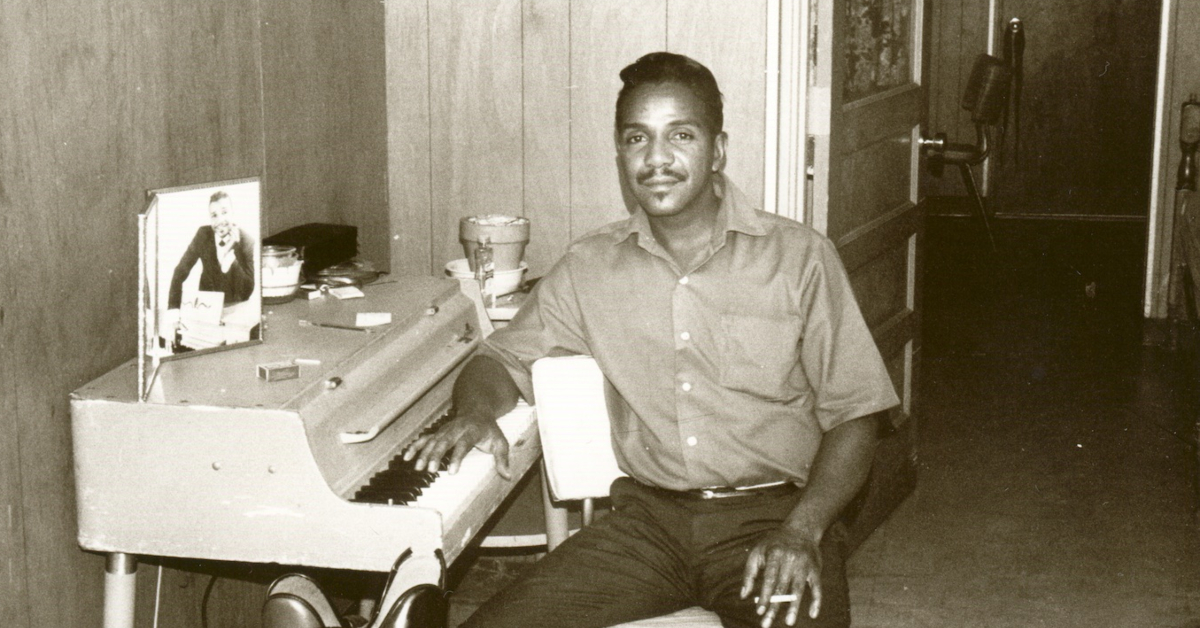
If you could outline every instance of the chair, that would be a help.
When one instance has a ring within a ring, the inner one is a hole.
[[[612,448],[604,377],[594,360],[587,356],[568,356],[541,359],[534,363],[532,370],[538,425],[542,444],[545,485],[556,501],[582,501],[584,526],[591,523],[595,499],[607,497],[611,482],[621,476]],[[665,616],[621,624],[619,628],[705,628],[722,626],[717,615],[696,606]],[[553,504],[547,495],[547,541],[551,550],[568,538],[567,508]]]
[[[929,157],[928,165],[933,175],[940,176],[945,165],[958,166],[965,186],[973,199],[993,252],[996,246],[987,211],[973,172],[973,166],[983,162],[989,155],[994,141],[992,136],[1003,122],[1012,76],[1012,72],[1005,61],[983,53],[976,61],[963,95],[962,108],[970,112],[976,129],[976,144],[948,143],[944,133],[936,134],[933,139],[923,137],[918,141]]]

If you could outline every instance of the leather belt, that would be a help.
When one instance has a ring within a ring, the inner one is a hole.
[[[797,485],[789,481],[778,482],[744,487],[711,487],[683,490],[675,490],[656,487],[638,483],[641,487],[668,497],[692,500],[708,500],[758,496],[781,495],[790,494],[800,489]]]

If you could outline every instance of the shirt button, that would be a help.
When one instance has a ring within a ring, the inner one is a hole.
[[[698,440],[695,436],[691,436],[686,439],[686,443],[690,446],[696,446],[698,442]]]
[[[690,333],[685,331],[681,333],[679,337],[683,340],[686,341],[690,340],[691,336]]]
[[[692,391],[692,384],[688,382],[684,382],[681,386],[681,389],[685,392],[690,392],[691,389]]]
[[[689,278],[688,276],[684,276],[679,279],[679,284],[683,285],[687,285],[689,282]]]

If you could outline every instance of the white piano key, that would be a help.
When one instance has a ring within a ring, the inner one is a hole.
[[[410,506],[433,509],[442,514],[442,530],[443,550],[449,561],[458,555],[471,541],[505,497],[536,462],[540,451],[535,415],[532,407],[522,404],[497,421],[509,442],[512,480],[504,480],[494,469],[494,457],[490,454],[475,449],[465,457],[459,471],[453,475],[443,472]]]
[[[451,474],[443,470],[430,486],[424,489],[421,495],[409,505],[435,509],[442,513],[444,518],[451,519],[466,507],[475,488],[492,477],[499,477],[494,470],[494,458],[492,454],[473,448],[464,458],[457,473]],[[527,438],[530,427],[536,428],[532,407],[522,402],[517,408],[497,420],[497,424],[505,435],[511,447],[523,438]]]

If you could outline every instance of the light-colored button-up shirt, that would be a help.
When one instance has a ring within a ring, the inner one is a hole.
[[[608,225],[576,241],[538,285],[510,324],[489,336],[483,352],[503,361],[527,399],[532,399],[529,369],[536,358],[583,353],[594,357],[608,382],[614,449],[621,470],[643,483],[679,490],[716,486],[745,486],[782,480],[804,483],[824,432],[845,422],[898,405],[894,386],[859,310],[833,243],[804,224],[751,208],[742,192],[726,180],[719,179],[719,226],[697,266],[682,269],[654,239],[646,216],[639,208],[628,219]]]

